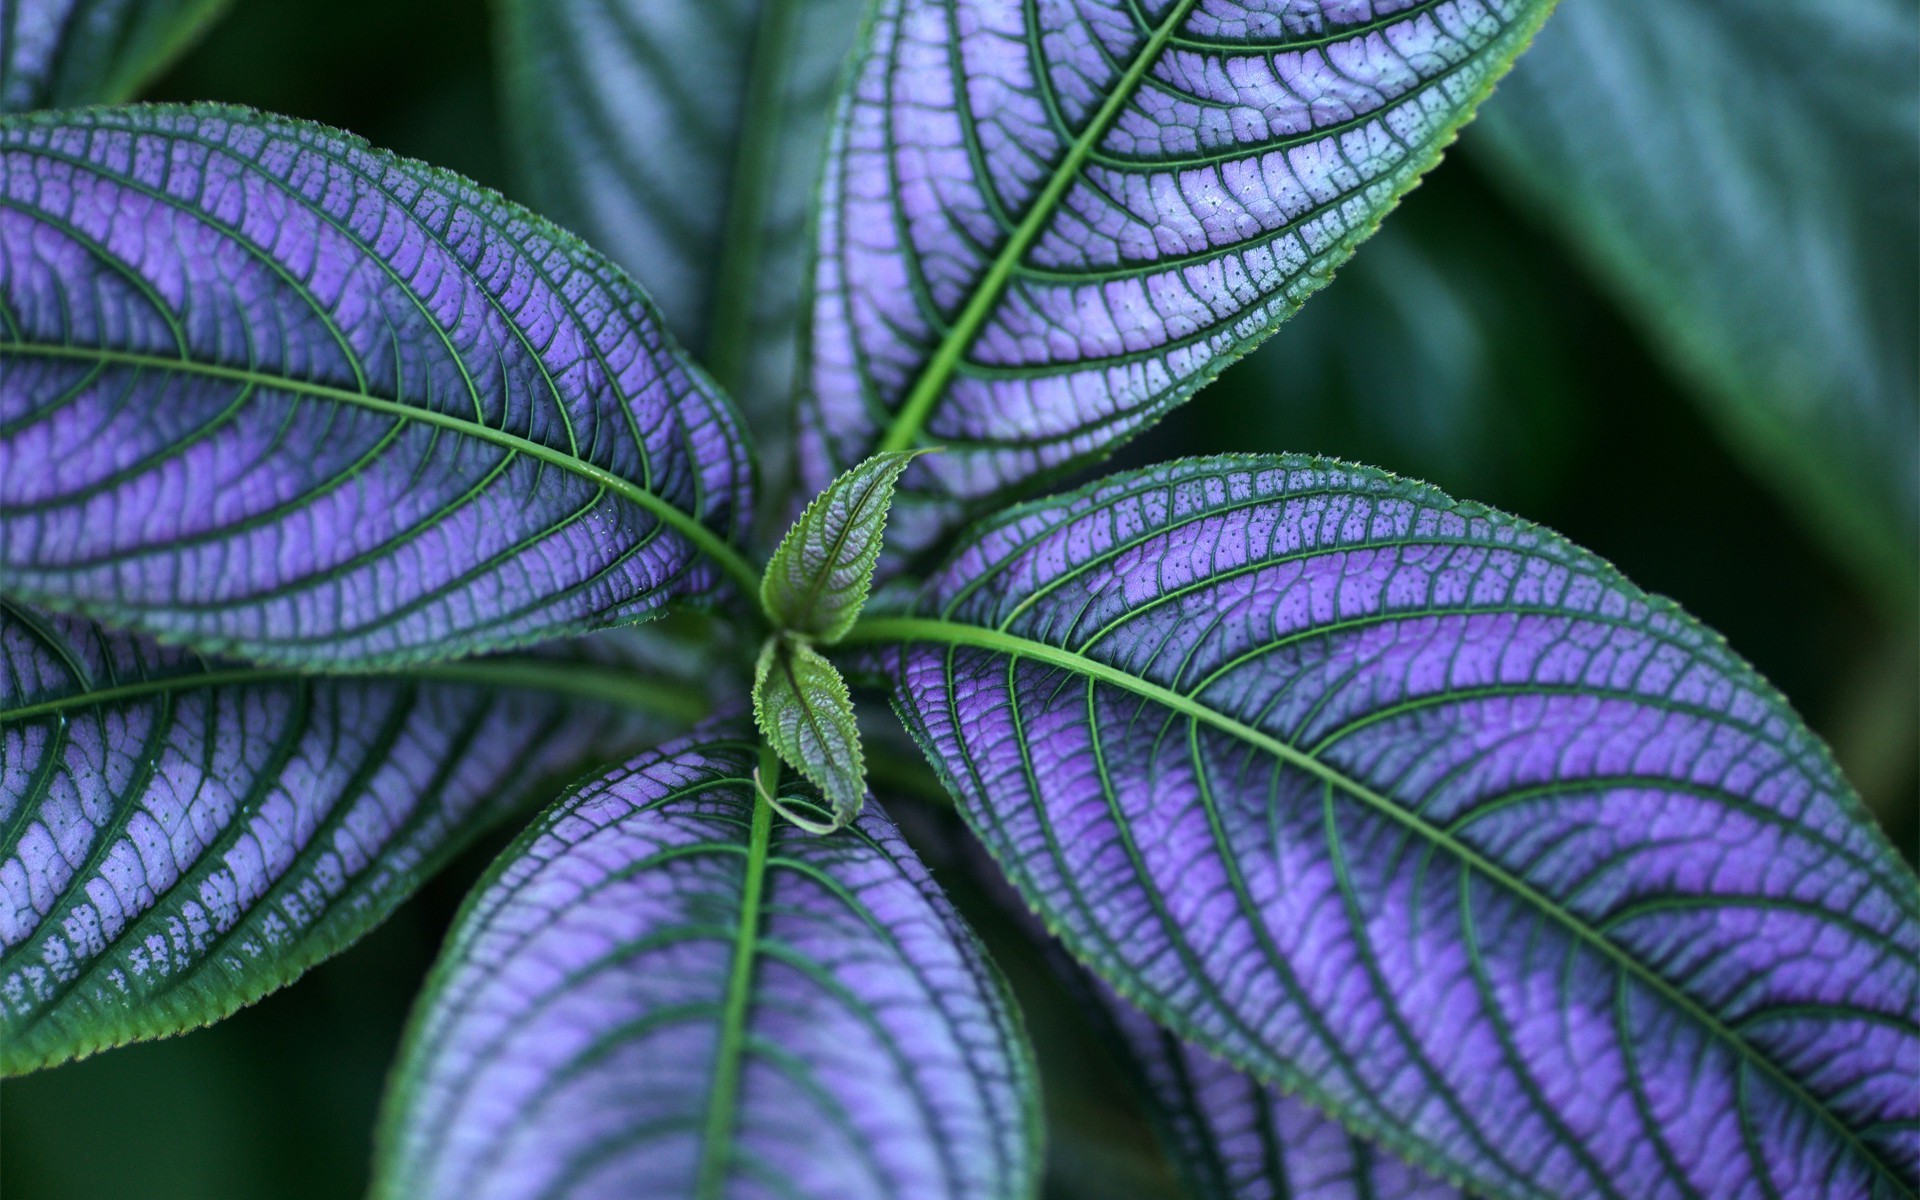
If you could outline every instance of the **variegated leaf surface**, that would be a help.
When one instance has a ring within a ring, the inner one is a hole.
[[[1549,531],[1374,471],[1306,458],[1228,458],[1173,463],[1014,510],[973,532],[904,616],[868,618],[848,637],[892,661],[900,707],[990,851],[1069,948],[1113,987],[1185,1038],[1341,1117],[1353,1130],[1486,1196],[1904,1196],[1920,1173],[1920,886],[1787,703],[1706,628]]]

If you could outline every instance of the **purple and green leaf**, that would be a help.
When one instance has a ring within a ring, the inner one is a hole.
[[[605,252],[647,287],[675,331],[742,403],[771,471],[784,461],[790,434],[796,355],[805,281],[808,216],[834,96],[861,19],[862,0],[508,0],[499,9],[507,111],[528,193],[543,211]]]
[[[896,540],[908,551],[929,545],[961,510],[1101,456],[1201,387],[1267,335],[1321,285],[1430,166],[1544,20],[1552,0],[1417,0],[1375,5],[1329,0],[1071,0],[1039,6],[971,0],[883,0],[831,139],[820,223],[807,400],[802,409],[802,479],[814,488],[874,450],[942,444],[949,452],[917,463],[905,481]]]
[[[148,79],[162,71],[224,12],[231,0],[0,0],[0,112],[124,102],[132,98]]]
[[[630,279],[568,235],[455,175],[379,152],[334,130],[238,109],[135,107],[0,122],[0,591],[214,653],[293,665],[362,669],[473,653],[644,618],[676,599],[699,601],[730,581],[750,603],[758,577],[729,545],[750,518],[751,454],[731,406],[686,362]]]
[[[629,753],[649,736],[695,718],[706,706],[696,689],[641,674],[650,664],[620,632],[537,656],[483,659],[419,669],[409,677],[307,678],[285,669],[209,661],[66,616],[44,615],[0,600],[0,1069],[15,1074],[125,1043],[199,1028],[281,986],[367,932],[452,854],[501,816],[544,799],[579,770]]]
[[[1482,1195],[1907,1195],[1920,1173],[1920,885],[1877,830],[1821,745],[1777,694],[1708,630],[1551,533],[1409,482],[1321,460],[1232,458],[1178,463],[1014,510],[973,533],[905,616],[867,618],[847,639],[893,659],[901,710],[999,863],[1079,958],[1174,1032],[1339,1116],[1353,1130]]]
[[[376,1194],[411,1200],[607,1196],[785,1196],[835,1200],[1028,1196],[1038,1186],[1037,1100],[1025,1038],[996,973],[917,860],[875,806],[842,832],[815,838],[779,822],[755,798],[754,773],[777,773],[777,761],[725,724],[646,755],[562,800],[505,852],[463,914],[413,1020],[383,1127]]]

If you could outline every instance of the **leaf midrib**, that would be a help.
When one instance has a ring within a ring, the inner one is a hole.
[[[1902,1189],[1897,1171],[1800,1083],[1709,1010],[1609,940],[1596,933],[1551,898],[1467,844],[1327,764],[1265,732],[1183,694],[1081,654],[1013,634],[939,618],[897,617],[863,618],[842,641],[843,645],[927,642],[972,648],[1046,663],[1128,691],[1245,742],[1344,791],[1442,849],[1546,915],[1698,1023],[1812,1111],[1882,1180]]]
[[[1070,186],[1079,178],[1081,170],[1198,0],[1179,0],[1141,48],[1089,122],[1048,177],[1048,181],[974,289],[958,319],[948,329],[877,447],[880,452],[913,449],[937,401],[997,304],[1014,271],[1052,217]]]
[[[695,517],[617,473],[538,442],[468,419],[341,387],[269,374],[258,370],[132,351],[9,341],[0,343],[0,353],[103,363],[190,374],[330,400],[445,429],[512,450],[587,479],[652,513],[713,560],[749,598],[756,594],[760,576],[735,549]]]
[[[667,681],[646,678],[628,669],[596,664],[526,659],[501,659],[424,665],[401,672],[359,673],[332,675],[262,667],[234,667],[159,677],[103,688],[97,688],[0,711],[0,728],[13,723],[194,690],[300,682],[371,682],[436,683],[542,691],[612,704],[662,718],[690,723],[705,715],[708,706],[696,690]]]
[[[770,848],[772,807],[762,787],[778,788],[781,759],[764,740],[758,750],[758,777],[767,783],[755,787],[746,863],[743,869],[741,904],[715,1058],[714,1077],[703,1134],[696,1195],[704,1200],[716,1200],[722,1194],[733,1157],[733,1145],[755,964],[758,957],[764,889]]]

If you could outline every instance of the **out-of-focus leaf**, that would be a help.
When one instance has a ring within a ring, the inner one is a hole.
[[[70,617],[46,616],[0,601],[0,1068],[14,1074],[117,1045],[205,1026],[282,985],[367,932],[455,851],[503,814],[548,795],[571,774],[624,753],[675,716],[683,723],[701,711],[698,693],[680,684],[649,681],[629,639],[592,639],[539,656],[485,659],[421,669],[410,677],[311,678],[285,670],[206,661]]]
[[[900,705],[975,829],[1050,927],[1103,979],[1177,1033],[1308,1100],[1411,1161],[1482,1194],[1897,1196],[1920,1184],[1920,887],[1790,707],[1707,629],[1551,533],[1416,484],[1322,460],[1232,458],[1179,463],[1015,510],[974,533],[906,616],[865,618],[844,643],[892,647]]]
[[[1583,0],[1568,5],[1494,103],[1474,141],[1545,222],[1565,232],[1657,345],[1700,392],[1741,450],[1825,536],[1904,610],[1914,607],[1920,520],[1920,232],[1915,196],[1920,194],[1920,24],[1907,0]]]
[[[824,838],[804,835],[755,803],[756,745],[724,725],[644,756],[559,803],[503,855],[464,912],[416,1014],[390,1100],[379,1156],[377,1194],[413,1200],[612,1196],[785,1196],[824,1200],[1026,1196],[1038,1180],[1036,1101],[1027,1046],[996,973],[895,830],[872,805],[851,827]]]
[[[229,5],[232,0],[0,0],[0,110],[13,111],[124,102],[189,46]]]
[[[849,630],[867,599],[883,540],[896,483],[913,458],[914,452],[887,452],[875,456],[841,475],[813,500],[780,542],[762,579],[761,600],[768,617],[777,627],[830,646]]]
[[[904,480],[893,540],[907,552],[928,545],[964,508],[1101,456],[1195,391],[1263,338],[1319,286],[1430,166],[1544,19],[1552,0],[1421,0],[1384,10],[1329,0],[1198,3],[1194,0],[1080,0],[1035,6],[979,0],[883,0],[831,141],[820,222],[807,399],[802,408],[801,477],[815,489],[874,450],[940,444],[949,452],[918,462]]]
[[[847,684],[833,664],[808,645],[785,637],[769,637],[757,662],[753,695],[755,723],[768,743],[782,759],[819,787],[832,811],[831,830],[844,826],[859,813],[866,791],[865,766],[859,728]]]
[[[674,598],[700,599],[731,575],[750,601],[759,580],[726,542],[741,532],[750,506],[751,454],[729,405],[686,363],[630,279],[569,236],[454,175],[375,151],[336,131],[237,109],[144,107],[12,118],[0,124],[0,591],[218,653],[292,664],[361,668],[469,653],[646,617]]]
[[[673,328],[743,403],[770,465],[783,462],[792,421],[791,402],[803,290],[807,221],[835,91],[861,19],[862,0],[506,0],[499,11],[507,111],[528,193],[542,209],[634,273],[659,304]]]

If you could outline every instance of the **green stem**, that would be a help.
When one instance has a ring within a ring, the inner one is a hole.
[[[793,0],[764,0],[750,53],[739,126],[740,134],[729,184],[704,359],[715,381],[736,396],[743,381],[745,350],[751,330],[754,300],[760,295],[757,274],[762,256],[772,163],[780,145],[777,106],[786,78],[794,20]]]
[[[1181,0],[1163,19],[1057,167],[972,294],[964,310],[945,335],[896,416],[878,449],[886,452],[913,448],[936,402],[1001,297],[1016,267],[1036,240],[1088,159],[1197,1]]]
[[[716,562],[750,601],[756,596],[760,576],[737,550],[692,515],[615,473],[564,452],[475,421],[355,391],[238,368],[159,355],[91,348],[20,343],[0,343],[0,354],[60,358],[138,367],[163,372],[181,372],[327,399],[450,430],[520,453],[583,477],[649,511]]]
[[[732,1159],[731,1146],[734,1130],[753,971],[759,939],[763,890],[771,837],[772,807],[756,788],[738,925],[708,1108],[696,1195],[705,1200],[714,1200],[721,1195]],[[759,754],[759,772],[767,787],[778,790],[781,761],[777,753],[763,742]]]

